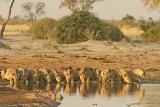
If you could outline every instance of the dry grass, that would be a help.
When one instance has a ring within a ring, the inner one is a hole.
[[[138,27],[124,26],[123,25],[120,29],[124,34],[125,36],[130,37],[140,36],[143,32],[143,30],[142,30]]]
[[[31,49],[31,46],[28,44],[22,44],[21,47],[23,49]]]
[[[5,37],[6,35],[9,36],[14,36],[25,35],[25,33],[29,28],[29,26],[25,25],[7,25],[6,27],[6,31],[4,33]],[[1,30],[1,26],[0,24],[0,28]]]
[[[11,36],[15,36],[23,35],[27,34],[25,33],[29,28],[29,26],[27,25],[7,25],[6,28],[6,32],[5,30],[4,35]],[[132,27],[127,25],[123,26],[119,29],[125,34],[123,35],[126,35],[127,37],[131,37],[140,36],[143,32],[140,28],[136,27]],[[0,28],[1,30],[1,26],[0,24]]]
[[[0,43],[0,48],[9,49],[10,49],[10,48],[9,44],[5,43],[4,44],[1,40]]]

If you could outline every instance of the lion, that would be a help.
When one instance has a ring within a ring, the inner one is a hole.
[[[130,72],[128,73],[131,79],[131,82],[134,83],[140,83],[141,85],[142,81],[141,78],[137,77],[133,72]]]
[[[90,67],[86,67],[82,69],[79,69],[79,76],[82,83],[89,83],[91,79],[92,80],[94,80],[92,81],[96,80],[96,73],[95,69],[94,69]]]
[[[42,69],[38,69],[39,79],[41,82],[45,82],[50,83],[52,82],[52,79],[50,78],[52,78],[48,70],[44,68]]]
[[[18,78],[19,83],[20,82],[24,81],[24,69],[22,68],[18,68],[17,70]]]
[[[99,70],[95,68],[96,76],[97,81],[100,82],[101,80],[101,70]]]
[[[142,83],[142,78],[141,77],[143,77],[145,74],[142,73],[143,71],[140,70],[140,69],[135,69],[135,70],[133,70],[128,73],[129,74],[132,80],[132,82],[134,82],[134,83],[140,83],[140,84]],[[138,72],[139,72],[139,75],[138,75]],[[140,71],[140,72],[139,71]]]
[[[44,83],[44,82],[51,83],[52,81],[51,82],[51,77],[47,69],[43,68],[44,69],[33,69],[29,68],[23,69],[22,68],[17,70],[18,72],[19,77],[19,81],[21,81],[27,84],[31,82],[39,84],[39,82]]]
[[[84,83],[89,82],[89,79],[83,70],[80,70],[79,72],[79,76],[82,83]]]
[[[12,68],[7,68],[9,69],[5,69],[1,71],[1,75],[2,79],[4,79],[9,80],[9,81],[14,83],[18,83],[18,79],[17,70]]]
[[[62,81],[62,74],[56,70],[55,69],[51,69],[50,68],[49,73],[51,77],[51,80],[54,82],[61,83]]]
[[[139,69],[133,69],[132,72],[137,76],[141,78],[146,76],[146,72],[144,70],[137,68]]]
[[[67,83],[71,83],[70,82],[74,83],[73,73],[76,71],[71,67],[68,68],[64,69],[63,68],[63,73],[65,77]]]
[[[101,81],[103,83],[121,83],[121,80],[119,75],[116,70],[112,69],[104,69],[106,70],[101,70],[100,76],[100,80],[98,81]]]
[[[121,83],[121,79],[117,71],[113,69],[109,69],[107,73],[108,73],[109,78],[108,82],[111,83]]]
[[[87,75],[85,73],[83,69],[79,68],[76,69],[76,70],[78,73],[80,80],[82,83],[86,83],[87,77]]]
[[[14,81],[10,81],[8,85],[6,85],[6,87],[14,89],[19,89],[19,84],[18,83],[14,83]]]
[[[26,84],[31,83],[31,82],[39,84],[40,81],[41,83],[41,79],[44,79],[44,76],[42,72],[38,72],[40,71],[38,69],[24,68],[26,69],[20,68],[18,69],[17,70],[18,74],[18,78],[20,82],[24,82]]]
[[[23,83],[27,84],[31,82],[38,82],[37,78],[38,76],[37,72],[39,71],[29,68],[23,69],[24,68],[19,68],[18,70],[17,68],[18,76],[18,80],[21,82],[25,82]]]
[[[104,69],[106,70],[101,70],[100,75],[100,80],[98,81],[102,81],[100,82],[104,83],[108,82],[109,78],[109,77],[108,73],[109,69]]]
[[[128,76],[128,72],[122,69],[118,69],[117,71],[122,81],[126,83],[131,83],[132,81],[129,75]]]

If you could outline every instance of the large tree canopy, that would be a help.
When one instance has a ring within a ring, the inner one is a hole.
[[[59,7],[66,7],[72,11],[77,11],[75,10],[82,11],[87,11],[93,8],[93,3],[94,3],[98,1],[103,1],[101,0],[61,0],[61,6]]]
[[[160,0],[141,0],[144,5],[150,9],[160,9]]]

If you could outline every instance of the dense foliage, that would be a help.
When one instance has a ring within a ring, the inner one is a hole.
[[[156,42],[160,41],[160,25],[158,26],[154,26],[147,30],[142,34],[142,36],[146,42]]]
[[[0,48],[9,49],[11,49],[9,45],[1,41],[0,42]]]
[[[124,37],[123,33],[116,27],[110,26],[108,26],[106,30],[106,33],[111,41],[121,41]]]
[[[80,42],[92,39],[95,40],[106,40],[110,39],[116,41],[118,41],[122,39],[123,35],[119,30],[118,28],[110,26],[106,24],[98,18],[96,17],[91,13],[87,11],[76,11],[70,16],[65,17],[58,22],[56,33],[57,37],[57,42],[60,43],[71,43]]]
[[[48,18],[44,18],[36,21],[34,21],[29,30],[29,32],[34,39],[48,39],[52,38],[54,34],[53,31],[56,25],[56,21],[54,19]]]

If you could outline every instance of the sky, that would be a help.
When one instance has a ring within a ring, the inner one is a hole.
[[[152,17],[154,19],[159,19],[160,17],[160,12],[157,10],[152,11],[144,7],[140,0],[105,0],[101,2],[96,2],[92,11],[93,12],[99,17],[103,19],[109,20],[110,19],[119,20],[127,14],[131,15],[138,19],[143,18],[143,19],[147,19],[150,17]],[[13,9],[12,16],[17,16],[15,15],[24,16],[23,11],[21,7],[22,4],[28,1],[36,2],[39,1],[44,1],[46,4],[46,16],[51,17],[55,19],[57,19],[62,18],[62,17],[70,14],[71,12],[66,8],[59,9],[61,8],[59,8],[61,0],[15,0],[15,3]],[[4,16],[2,17],[6,16],[6,12],[8,9],[10,2],[10,0],[0,0],[0,15]]]

